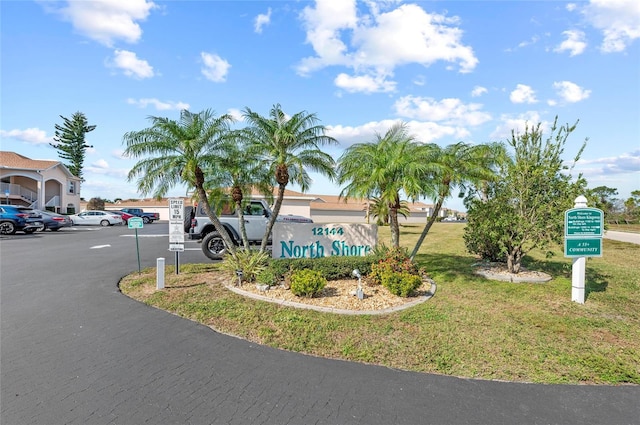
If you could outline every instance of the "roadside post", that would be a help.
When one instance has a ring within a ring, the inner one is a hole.
[[[169,250],[175,252],[175,264],[176,274],[179,274],[179,252],[184,252],[184,200],[181,198],[169,198]]]
[[[138,229],[143,227],[143,219],[140,217],[130,217],[127,222],[129,229],[135,229],[136,248],[137,254],[138,270],[141,274],[140,255],[138,239]]]
[[[604,215],[602,210],[595,208],[588,208],[586,197],[580,196],[575,199],[574,209],[565,210],[565,220],[564,257],[573,258],[572,271],[572,301],[582,304],[585,302],[585,287],[586,257],[602,257],[602,244],[604,221],[603,219]]]

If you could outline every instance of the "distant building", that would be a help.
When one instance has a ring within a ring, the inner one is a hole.
[[[282,215],[292,214],[310,217],[315,223],[367,223],[367,212],[371,202],[364,199],[351,199],[345,200],[335,195],[306,194],[286,189],[280,213]],[[148,212],[156,212],[160,214],[160,220],[169,220],[168,199],[141,199],[139,200],[123,200],[116,203],[105,204],[105,209],[112,210],[127,207],[141,208]],[[433,213],[433,205],[418,202],[414,203],[408,202],[410,213],[408,217],[399,216],[399,224],[424,224]],[[183,197],[185,206],[192,206],[196,202],[193,198]],[[264,199],[263,195],[255,193],[249,196],[258,199]],[[368,221],[372,224],[376,223],[376,219],[371,216]],[[87,205],[83,202],[82,209]],[[441,217],[447,216],[441,213]],[[445,211],[455,213],[451,210]]]
[[[34,160],[13,152],[0,151],[0,195],[3,203],[27,206],[40,209],[48,209],[58,213],[77,213],[80,209],[80,191],[81,179],[71,174],[64,164],[58,161],[50,160]]]

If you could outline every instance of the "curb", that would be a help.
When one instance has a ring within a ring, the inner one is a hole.
[[[430,291],[424,296],[419,297],[417,299],[402,305],[380,310],[352,310],[332,308],[328,307],[316,306],[284,300],[280,300],[256,294],[252,292],[245,291],[234,286],[223,285],[228,289],[235,293],[246,297],[290,307],[313,310],[322,312],[346,315],[381,315],[403,310],[425,302],[430,299],[436,294],[437,286],[432,280]]]

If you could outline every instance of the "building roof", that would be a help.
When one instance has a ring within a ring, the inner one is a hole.
[[[0,168],[24,170],[33,170],[39,172],[56,167],[60,167],[69,177],[77,179],[79,178],[77,176],[73,176],[66,166],[59,161],[51,160],[35,160],[13,152],[7,151],[0,151]]]
[[[42,170],[50,168],[60,164],[60,161],[48,160],[34,160],[14,152],[4,151],[0,151],[0,166],[7,168],[35,170]]]

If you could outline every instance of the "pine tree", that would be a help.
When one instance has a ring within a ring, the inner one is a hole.
[[[92,131],[97,127],[94,125],[89,125],[84,114],[80,112],[75,112],[71,119],[60,116],[64,121],[63,125],[55,124],[55,135],[53,139],[55,143],[50,143],[51,146],[58,150],[58,155],[63,160],[68,162],[64,163],[72,174],[82,179],[82,173],[85,154],[85,149],[94,147],[85,143],[85,134]]]

